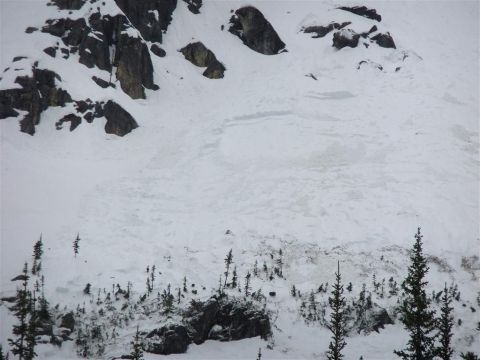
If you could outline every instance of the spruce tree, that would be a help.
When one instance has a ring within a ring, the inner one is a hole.
[[[227,285],[227,284],[229,273],[230,265],[232,264],[233,260],[232,249],[230,249],[225,259],[224,260],[226,266],[226,270],[224,274],[225,275],[224,284],[224,289]]]
[[[137,325],[137,328],[136,333],[132,342],[131,341],[132,347],[132,351],[130,355],[132,360],[142,360],[144,359],[142,346],[140,338],[139,329]]]
[[[452,299],[448,291],[446,283],[443,293],[442,300],[441,315],[438,321],[439,333],[439,339],[440,345],[437,350],[437,355],[440,359],[445,360],[450,360],[452,356],[453,352],[451,345],[452,330],[454,323],[454,319],[452,313],[453,308],[451,307]]]
[[[435,312],[430,309],[430,299],[428,298],[425,290],[428,283],[425,279],[428,270],[427,261],[423,253],[422,237],[419,227],[415,237],[415,242],[410,257],[410,263],[407,276],[402,285],[402,289],[404,293],[404,298],[400,306],[400,319],[410,336],[405,349],[401,350],[395,350],[394,353],[404,360],[431,360],[435,355],[435,348],[434,344],[435,338],[434,331],[436,326],[436,322],[434,316]]]
[[[77,233],[77,236],[73,243],[74,256],[76,257],[79,251],[79,241],[81,240],[79,236],[79,233]]]
[[[40,239],[34,244],[33,255],[33,263],[31,271],[34,276],[38,271],[40,271],[41,265],[40,263],[42,254],[43,254],[43,248],[42,235],[40,235]]]
[[[331,310],[330,321],[327,327],[332,334],[332,336],[327,353],[327,360],[340,360],[344,358],[342,351],[346,345],[345,337],[347,333],[346,328],[346,313],[345,315],[346,302],[343,296],[343,286],[341,280],[339,261],[337,264],[337,271],[335,275],[336,280],[333,286],[332,292],[329,298],[329,303]]]
[[[23,280],[22,287],[17,291],[15,303],[11,309],[18,320],[18,324],[13,326],[12,333],[15,337],[14,339],[10,338],[8,340],[11,350],[14,355],[18,355],[18,359],[21,360],[25,359],[27,348],[26,340],[28,329],[28,316],[30,312],[30,303],[28,285],[28,264],[25,262],[23,270]]]
[[[36,339],[36,334],[38,326],[38,318],[36,308],[36,297],[34,291],[33,296],[31,293],[29,297],[30,318],[28,322],[27,331],[25,339],[26,343],[25,360],[33,360],[37,355],[35,351],[35,348],[37,344]]]
[[[245,285],[244,287],[245,295],[247,298],[250,294],[251,287],[250,286],[250,281],[251,275],[249,271],[248,271],[246,276],[245,279]]]

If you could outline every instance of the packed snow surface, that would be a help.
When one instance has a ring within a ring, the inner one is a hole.
[[[90,79],[94,75],[107,79],[109,73],[81,66],[73,55],[67,60],[47,56],[42,50],[60,39],[40,32],[25,34],[26,26],[41,27],[48,18],[68,16],[68,12],[46,5],[46,1],[1,0],[0,7],[0,70],[16,66],[11,58],[24,55],[57,72],[74,99],[115,100],[134,116],[141,127],[122,138],[104,133],[104,119],[82,124],[74,131],[56,130],[54,125],[70,108],[51,108],[44,113],[33,137],[20,132],[17,118],[1,120],[1,254],[0,294],[12,294],[16,285],[9,280],[20,272],[23,262],[30,259],[33,244],[42,233],[45,249],[43,269],[53,303],[76,304],[86,281],[98,287],[110,287],[112,282],[138,281],[143,288],[145,265],[156,263],[174,283],[185,275],[214,288],[228,249],[233,248],[238,261],[247,261],[266,244],[295,248],[349,249],[339,253],[340,261],[355,263],[356,254],[391,247],[410,248],[416,228],[421,225],[427,253],[447,258],[460,272],[460,257],[479,254],[479,2],[367,2],[383,17],[380,23],[335,8],[339,4],[332,1],[205,1],[198,16],[191,14],[180,0],[162,44],[168,55],[162,59],[152,55],[158,92],[147,90],[147,100],[132,100],[119,88],[102,90]],[[230,10],[252,4],[262,11],[286,44],[287,52],[269,57],[252,51],[227,30]],[[326,25],[332,21],[352,21],[349,27],[359,33],[377,25],[380,32],[391,32],[398,49],[387,49],[374,45],[336,50],[331,46],[333,32],[318,40],[300,31],[303,26]],[[264,350],[264,358],[316,357],[329,344],[326,329],[309,328],[303,340],[295,331],[306,326],[281,324],[283,333],[275,351]],[[394,356],[385,344],[401,344],[407,336],[396,328],[388,328],[384,333],[351,339],[347,358],[358,359],[357,347],[365,348],[366,359],[387,359]],[[254,358],[262,340],[251,339],[231,344],[205,343],[173,358]],[[202,41],[226,67],[225,78],[216,81],[202,77],[202,70],[185,60],[178,50],[193,41]],[[307,289],[318,282],[333,280],[336,257],[312,269],[302,259],[291,259],[289,276]],[[6,312],[1,312],[0,340],[7,338]],[[72,241],[80,233],[80,257],[73,258]],[[356,266],[345,265],[346,279],[355,280]],[[15,79],[9,75],[0,81],[0,89],[9,88]],[[357,65],[362,59],[381,64],[384,69]],[[112,1],[106,1],[104,13],[118,12]],[[66,358],[71,353],[64,349],[48,357]],[[439,275],[432,283],[441,288],[446,280]],[[25,60],[21,71],[28,71],[32,60]],[[86,5],[72,17],[90,12]],[[471,281],[467,292],[475,294]]]

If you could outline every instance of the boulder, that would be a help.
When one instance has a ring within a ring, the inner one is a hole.
[[[184,55],[184,57],[193,64],[200,67],[206,67],[216,60],[216,58],[214,54],[200,42],[194,42],[196,43],[191,43],[186,46],[179,51]]]
[[[394,41],[390,34],[388,32],[385,34],[380,33],[372,37],[371,36],[371,40],[375,41],[380,47],[397,49]]]
[[[55,57],[56,55],[56,48],[54,47],[48,47],[43,50],[43,51],[48,55],[52,57]]]
[[[92,79],[96,84],[102,88],[106,88],[110,86],[109,82],[106,81],[102,79],[97,77],[98,76],[93,76]]]
[[[165,57],[166,55],[166,51],[156,44],[152,44],[150,48],[151,51],[156,55],[160,57]]]
[[[377,14],[376,10],[374,9],[369,9],[365,6],[357,6],[351,7],[343,6],[336,9],[338,9],[350,12],[360,16],[368,18],[380,22],[381,20],[381,15]]]
[[[312,33],[317,34],[312,36],[312,38],[321,38],[323,37],[332,31],[336,29],[339,30],[351,24],[351,22],[347,22],[341,23],[343,24],[333,22],[326,26],[310,26],[303,29],[304,34],[305,33]]]
[[[230,22],[229,32],[239,37],[245,45],[257,52],[267,55],[272,55],[277,54],[285,49],[285,44],[278,35],[271,24],[267,21],[262,13],[257,9],[251,6],[247,6],[236,10],[234,15],[231,17]]]
[[[147,352],[163,355],[186,353],[190,341],[186,327],[182,325],[170,324],[154,330],[147,334],[142,348]]]
[[[75,328],[75,322],[74,313],[72,312],[68,312],[61,317],[61,322],[60,326],[61,328],[65,328],[70,330],[70,332],[74,330]]]
[[[369,334],[373,331],[377,332],[381,329],[383,329],[385,325],[390,324],[394,324],[393,320],[389,315],[386,309],[382,308],[374,304],[372,308],[364,309],[363,310],[357,309],[357,314],[353,326],[357,331],[359,333]]]
[[[52,3],[60,9],[63,10],[78,10],[83,6],[86,1],[87,0],[52,0]]]
[[[72,114],[68,114],[55,123],[56,129],[58,130],[62,129],[63,125],[63,123],[70,122],[70,126],[69,130],[72,131],[76,129],[81,122],[81,118],[79,116]]]
[[[345,47],[350,47],[354,48],[358,46],[360,35],[351,30],[347,29],[343,29],[339,31],[334,33],[333,38],[333,46],[337,49],[341,49]]]
[[[140,1],[124,0],[115,0],[116,3],[125,14],[131,22],[139,31],[144,39],[148,41],[162,43],[162,32],[166,31],[172,19],[172,14],[175,9],[177,4],[177,0],[144,0]]]
[[[200,9],[202,5],[202,0],[182,0],[189,5],[188,6],[189,11],[193,13],[194,14],[198,14],[200,13]]]
[[[217,60],[213,62],[212,62],[203,73],[202,75],[208,78],[213,79],[219,79],[224,77],[224,73],[226,69],[224,65],[220,62]]]
[[[110,99],[105,105],[103,111],[105,117],[107,121],[105,125],[105,132],[109,134],[114,134],[119,136],[123,136],[127,134],[133,130],[138,127],[138,125],[135,120],[130,114],[119,105]]]
[[[212,79],[216,79],[223,78],[225,69],[224,65],[217,60],[213,52],[206,48],[203,43],[199,42],[189,44],[180,50],[184,57],[193,64],[200,67],[207,67],[203,74],[204,76]]]

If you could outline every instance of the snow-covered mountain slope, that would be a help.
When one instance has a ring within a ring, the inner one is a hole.
[[[104,133],[105,118],[83,123],[73,131],[55,129],[55,122],[73,110],[71,105],[46,109],[33,137],[19,131],[18,118],[0,120],[1,142],[1,294],[12,295],[16,285],[9,280],[19,272],[41,233],[46,247],[43,268],[52,302],[75,306],[87,281],[99,288],[110,287],[112,282],[138,282],[138,292],[143,290],[145,266],[155,263],[164,274],[160,283],[180,283],[184,275],[209,289],[214,288],[223,269],[223,258],[231,247],[244,271],[252,265],[255,254],[268,255],[268,246],[285,249],[288,281],[267,285],[278,290],[278,308],[288,313],[278,319],[275,350],[263,352],[265,358],[311,358],[323,353],[328,343],[327,330],[305,325],[298,317],[287,292],[293,283],[307,291],[322,282],[332,281],[337,258],[345,264],[346,281],[361,282],[375,274],[404,276],[407,261],[398,255],[412,243],[416,226],[422,226],[426,252],[445,259],[455,271],[449,275],[432,269],[432,285],[438,289],[455,278],[472,302],[479,288],[475,279],[460,266],[463,256],[479,255],[479,72],[479,11],[478,2],[367,2],[383,16],[380,23],[335,8],[340,4],[332,1],[206,1],[196,16],[179,0],[162,44],[166,57],[152,56],[154,79],[160,90],[146,90],[146,99],[132,100],[120,87],[101,89],[91,79],[92,75],[108,80],[109,72],[81,65],[75,53],[67,59],[49,57],[42,49],[55,45],[60,39],[43,32],[24,33],[27,26],[41,28],[49,18],[88,18],[98,5],[102,14],[122,13],[113,0],[84,6],[77,11],[60,10],[44,1],[1,1],[0,69],[14,68],[13,57],[26,55],[27,70],[33,62],[60,75],[62,85],[74,99],[114,100],[133,115],[140,127],[123,137]],[[232,11],[246,5],[255,5],[272,25],[289,51],[269,56],[254,52],[227,30]],[[333,31],[321,39],[302,32],[303,27],[333,22],[352,22],[346,27],[360,33],[376,25],[381,33],[391,32],[397,48],[383,48],[374,43],[338,50],[332,47]],[[367,359],[390,359],[392,347],[402,343],[407,336],[397,326],[367,338],[358,335],[349,341],[348,358],[359,358],[358,347]],[[228,344],[210,343],[192,347],[187,354],[171,358],[253,358],[262,341],[250,340]],[[195,41],[201,41],[227,67],[223,78],[213,80],[202,76],[203,69],[190,64],[178,50]],[[385,253],[395,265],[394,270],[372,265],[361,273],[362,266]],[[7,339],[11,320],[2,306],[0,340]],[[457,339],[462,349],[480,350],[478,331],[472,344],[462,343],[463,333]],[[81,236],[80,255],[74,259],[71,245],[77,233]],[[12,87],[15,78],[5,73],[0,83],[0,90]],[[337,249],[331,257],[318,254]],[[310,252],[319,257],[307,263]]]

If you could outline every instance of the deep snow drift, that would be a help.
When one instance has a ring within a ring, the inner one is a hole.
[[[125,137],[104,134],[102,119],[80,125],[75,131],[56,130],[54,124],[69,108],[49,108],[44,114],[33,138],[18,131],[18,118],[1,119],[1,194],[0,295],[12,295],[16,285],[9,280],[20,272],[23,262],[30,259],[32,246],[42,232],[46,249],[43,269],[51,302],[76,306],[88,281],[98,288],[110,287],[112,282],[138,282],[138,291],[143,291],[145,266],[155,263],[163,274],[159,284],[180,283],[184,275],[209,289],[215,287],[228,249],[233,248],[239,267],[251,266],[255,254],[265,255],[269,246],[285,249],[288,282],[262,285],[275,287],[280,295],[271,306],[289,313],[278,319],[274,351],[264,350],[264,358],[311,358],[322,354],[328,343],[327,330],[305,325],[298,317],[287,292],[293,282],[307,291],[319,283],[332,280],[337,258],[343,263],[346,281],[368,282],[372,273],[403,276],[407,263],[397,255],[410,246],[417,226],[422,226],[426,252],[446,259],[455,272],[448,274],[432,269],[432,286],[438,289],[455,278],[467,298],[474,301],[479,283],[460,266],[462,256],[479,255],[479,74],[479,11],[478,2],[367,2],[383,16],[380,23],[334,8],[339,4],[329,1],[206,1],[196,16],[180,0],[161,45],[167,57],[152,57],[158,91],[146,90],[147,100],[132,100],[119,87],[102,90],[90,79],[94,75],[108,77],[108,73],[80,65],[75,57],[53,59],[41,51],[59,40],[44,32],[24,33],[28,26],[42,27],[46,19],[69,15],[42,1],[1,0],[0,9],[0,70],[10,66],[14,56],[26,56],[57,72],[73,97],[117,101],[134,116],[140,126]],[[269,56],[254,52],[226,30],[232,9],[252,4],[260,10],[276,30],[289,51]],[[318,39],[302,32],[302,27],[333,22],[346,22],[359,34],[374,26],[393,35],[397,49],[385,49],[374,44],[337,50],[332,47],[332,33]],[[398,324],[377,335],[352,337],[347,348],[347,358],[392,359],[391,350],[404,342],[405,336]],[[263,341],[252,339],[230,344],[207,342],[173,358],[254,358]],[[202,76],[203,69],[195,67],[177,51],[193,41],[201,41],[227,67],[223,79],[212,80]],[[12,320],[1,306],[0,339],[5,345]],[[458,331],[457,346],[480,350],[478,331],[470,344],[461,339],[466,333]],[[81,235],[80,256],[74,259],[71,245],[77,233]],[[66,346],[59,355],[50,349],[43,356],[65,358],[74,354]],[[372,262],[385,253],[394,264],[393,269]],[[108,14],[119,10],[111,0],[101,10]],[[87,16],[87,5],[72,16]],[[7,88],[8,78],[0,80],[0,88]],[[308,263],[308,253],[319,255]],[[474,328],[474,318],[465,325]],[[328,256],[320,253],[337,249]]]

